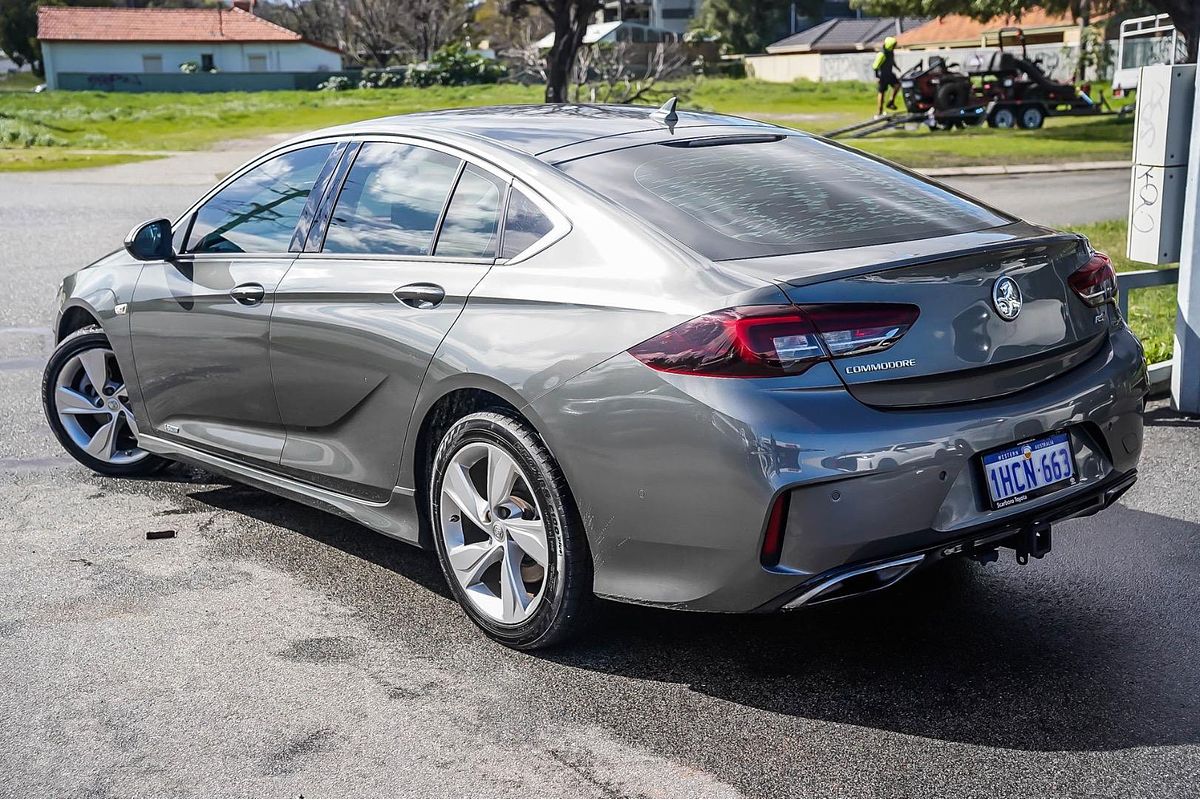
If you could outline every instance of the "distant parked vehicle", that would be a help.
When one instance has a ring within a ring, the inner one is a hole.
[[[1118,42],[1117,63],[1112,82],[1114,96],[1120,97],[1137,90],[1142,66],[1180,63],[1186,60],[1186,42],[1178,33],[1167,14],[1160,14],[1126,20],[1121,23]]]

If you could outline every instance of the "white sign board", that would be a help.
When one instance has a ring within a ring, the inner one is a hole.
[[[1188,156],[1196,77],[1196,65],[1156,65],[1143,68],[1139,84],[1129,211],[1128,257],[1133,260],[1156,265],[1179,261]]]
[[[1131,180],[1131,193],[1127,255],[1131,260],[1156,265],[1173,263],[1179,261],[1187,166],[1149,166],[1135,163]]]

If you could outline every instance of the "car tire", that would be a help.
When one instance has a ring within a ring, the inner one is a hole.
[[[435,545],[446,581],[460,605],[475,624],[496,641],[519,650],[534,650],[560,643],[584,627],[592,609],[592,562],[581,520],[561,469],[537,433],[524,421],[507,411],[489,411],[470,414],[455,422],[444,435],[435,454],[429,484],[429,507]]]
[[[58,441],[75,460],[96,473],[117,477],[141,477],[153,474],[167,465],[168,461],[136,446],[137,429],[117,361],[106,336],[98,326],[89,326],[67,336],[58,345],[48,361],[43,374],[42,397],[46,418]],[[97,389],[92,383],[93,378],[105,384]]]

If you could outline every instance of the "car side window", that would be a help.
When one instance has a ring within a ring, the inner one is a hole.
[[[528,196],[518,189],[512,188],[510,195],[506,217],[501,257],[506,259],[516,257],[552,231],[554,224]]]
[[[187,253],[288,253],[294,230],[323,165],[334,148],[334,144],[322,144],[285,153],[250,170],[227,185],[200,207],[192,225]]]
[[[353,254],[430,255],[438,223],[457,176],[461,160],[441,152],[417,146],[369,141],[362,146],[337,199],[324,241],[323,252]]]
[[[498,249],[501,200],[506,183],[474,165],[467,165],[463,171],[446,212],[433,255],[463,258],[495,258]]]

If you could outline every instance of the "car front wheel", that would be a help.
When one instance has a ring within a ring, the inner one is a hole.
[[[536,432],[515,416],[499,412],[472,413],[455,423],[443,438],[435,456],[430,485],[430,510],[439,560],[451,590],[472,621],[494,640],[525,651],[554,645],[578,631],[591,605],[591,562],[581,521],[561,470]]]
[[[137,446],[138,427],[129,404],[128,391],[115,356],[104,333],[97,327],[88,327],[71,334],[60,343],[50,358],[44,372],[42,388],[43,404],[48,422],[56,437],[69,454],[86,467],[103,475],[129,477],[149,475],[161,468],[168,462]]]

